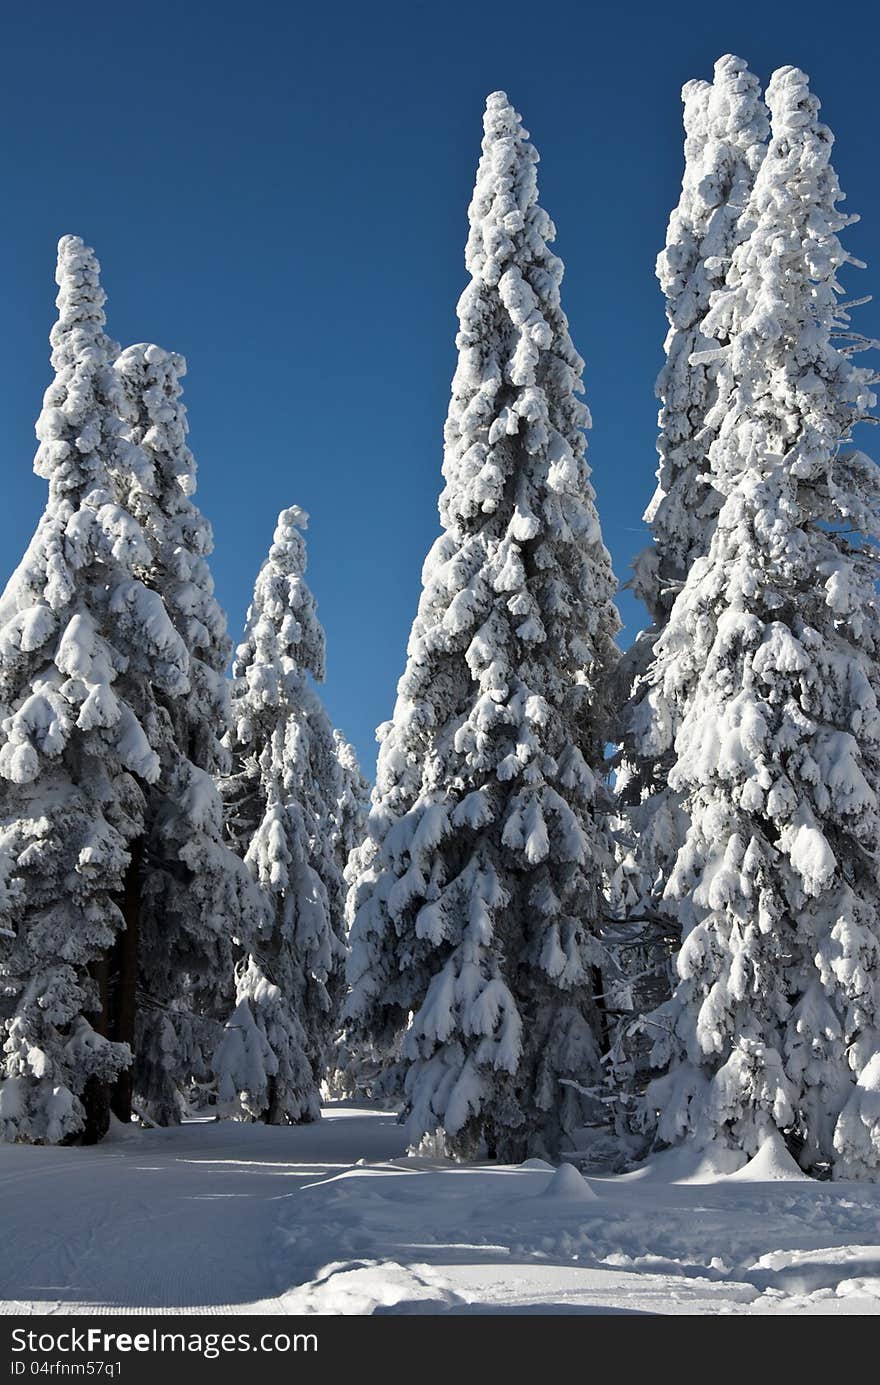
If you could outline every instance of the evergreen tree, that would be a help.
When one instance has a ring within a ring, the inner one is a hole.
[[[349,886],[360,876],[362,854],[365,849],[365,832],[369,803],[369,786],[362,774],[354,748],[336,729],[334,734],[341,773],[342,790],[335,814],[334,829],[335,856],[340,869],[345,898],[340,902],[342,906],[334,916],[344,920],[346,941],[352,918],[347,892]],[[357,1039],[344,1022],[334,1047],[335,1051],[324,1082],[325,1093],[331,1099],[346,1099],[368,1091],[382,1066],[372,1044]],[[338,976],[339,985],[338,996],[341,1009],[345,976],[342,969]]]
[[[704,325],[712,294],[722,287],[735,249],[750,229],[746,212],[755,177],[765,154],[768,123],[758,81],[742,59],[728,54],[715,63],[714,82],[692,81],[684,86],[685,166],[680,201],[670,217],[665,248],[658,258],[657,275],[665,297],[669,328],[665,344],[666,361],[656,384],[660,401],[657,488],[644,517],[651,530],[652,544],[637,557],[632,587],[648,608],[651,624],[621,661],[623,757],[617,784],[644,879],[628,881],[636,893],[631,907],[638,916],[662,911],[662,892],[687,828],[677,795],[667,789],[679,709],[663,705],[658,695],[646,701],[655,646],[676,597],[694,562],[708,550],[721,499],[712,482],[708,460],[710,447],[724,413],[719,399],[716,361],[704,353],[718,344],[706,338]]]
[[[248,939],[259,925],[263,901],[246,868],[224,840],[223,806],[214,778],[228,770],[228,753],[221,743],[230,721],[227,669],[231,652],[224,614],[216,600],[208,561],[214,545],[211,528],[195,504],[196,463],[187,443],[188,426],[180,382],[187,368],[183,358],[151,344],[140,344],[124,350],[114,365],[123,391],[128,436],[142,465],[123,470],[116,480],[147,541],[150,556],[141,573],[145,583],[161,594],[174,626],[189,655],[189,687],[185,695],[163,694],[159,698],[166,729],[158,780],[149,794],[139,905],[139,936],[134,973],[140,993],[134,1081],[141,1109],[159,1125],[177,1122],[189,1082],[210,1079],[210,1057],[233,992],[233,939]]]
[[[601,880],[610,852],[599,814],[607,718],[602,685],[615,656],[614,579],[599,528],[585,455],[582,361],[572,345],[558,296],[563,264],[549,249],[556,228],[537,202],[536,153],[504,93],[488,98],[466,257],[471,279],[459,303],[458,361],[447,422],[440,514],[443,532],[426,558],[422,593],[392,722],[381,728],[378,780],[369,822],[370,842],[353,883],[349,1015],[356,1030],[388,1052],[399,1038],[408,1132],[414,1142],[440,1131],[448,1149],[466,1153],[484,1136],[490,1148],[509,1158],[529,1149],[557,1150],[582,1115],[581,1094],[564,1080],[596,1077],[603,1038],[594,990]]]
[[[217,1102],[221,1112],[274,1124],[315,1120],[321,1111],[314,1075],[307,1053],[308,1041],[287,994],[270,980],[252,955],[243,962],[238,979],[239,1000],[213,1057],[217,1076]],[[275,968],[279,975],[286,973],[283,966]]]
[[[619,964],[605,979],[611,1007],[620,1017],[610,1061],[616,1084],[641,1090],[646,1079],[650,1037],[643,1034],[640,1017],[671,993],[671,958],[681,939],[677,925],[663,901],[663,892],[688,827],[679,796],[667,784],[680,708],[665,704],[656,689],[648,700],[655,647],[682,584],[696,559],[707,551],[721,499],[712,482],[707,455],[718,426],[717,364],[703,353],[717,344],[706,339],[703,328],[712,293],[723,286],[735,246],[748,234],[746,211],[756,173],[765,154],[768,123],[758,81],[742,59],[728,54],[716,63],[713,82],[691,81],[684,86],[685,163],[681,197],[669,220],[665,247],[657,260],[657,275],[665,297],[669,327],[665,344],[666,361],[656,384],[660,401],[657,488],[644,517],[651,529],[652,543],[637,556],[630,586],[646,604],[651,622],[619,662],[615,687],[622,706],[618,731],[621,741],[616,784],[621,813],[614,825],[618,856],[610,890],[611,910],[620,923],[610,926],[606,941]]]
[[[136,575],[150,557],[146,536],[114,488],[113,476],[144,464],[123,435],[121,390],[111,363],[119,349],[107,338],[97,259],[79,238],[68,236],[60,240],[57,273],[59,318],[51,333],[53,379],[37,425],[35,471],[49,483],[49,499],[38,530],[0,602],[0,970],[3,994],[0,1130],[5,1138],[41,1141],[100,1138],[108,1124],[110,1089],[131,1061],[123,992],[121,949],[130,926],[149,787],[157,778],[165,727],[154,695],[183,696],[188,690],[188,657],[160,597]]]
[[[257,1090],[241,1090],[244,1109],[273,1123],[315,1119],[319,1113],[318,1089],[329,1064],[337,1025],[345,949],[341,938],[342,876],[334,823],[344,784],[331,723],[310,681],[324,678],[324,638],[313,597],[305,581],[306,553],[302,534],[308,517],[296,506],[281,512],[269,555],[258,575],[243,642],[237,650],[233,671],[232,773],[225,785],[232,839],[269,899],[269,918],[239,970],[237,998],[248,1004],[253,1021],[265,1035],[278,1067]],[[233,1059],[242,1066],[231,1041],[218,1056],[218,1072],[228,1088],[234,1082],[223,1066]]]
[[[369,810],[369,786],[360,769],[355,749],[338,730],[334,730],[333,735],[340,772],[341,788],[334,814],[334,850],[336,862],[343,878],[347,870],[351,853],[360,847],[363,841],[367,814]],[[338,916],[344,915],[345,903],[344,898]]]
[[[709,552],[693,565],[659,642],[651,693],[682,712],[670,785],[682,794],[691,825],[665,892],[684,929],[674,996],[652,1019],[656,1060],[668,1069],[648,1093],[662,1140],[718,1141],[751,1155],[774,1129],[782,1133],[807,1169],[829,1164],[837,1177],[875,1176],[880,1165],[880,1113],[876,1102],[880,969],[876,855],[880,764],[877,561],[880,532],[880,472],[849,442],[874,401],[871,373],[852,364],[852,352],[864,343],[851,333],[836,274],[850,259],[837,234],[849,221],[836,207],[842,196],[830,159],[832,140],[803,72],[783,67],[770,81],[771,140],[747,213],[754,230],[735,252],[726,288],[713,297],[702,330],[717,342],[717,433],[710,451],[713,484],[723,501]]]
[[[713,292],[723,287],[735,248],[750,234],[749,198],[766,151],[768,120],[758,81],[742,59],[728,54],[716,62],[713,83],[689,82],[683,90],[685,125],[685,168],[680,201],[670,218],[665,248],[658,257],[657,276],[665,298],[669,329],[665,345],[666,360],[656,386],[660,401],[658,485],[644,518],[651,528],[653,543],[639,568],[643,578],[645,564],[655,570],[651,583],[635,583],[655,622],[663,622],[695,559],[706,553],[721,501],[712,483],[708,460],[709,447],[718,427],[716,365],[701,354],[717,342],[706,338],[703,327]]]

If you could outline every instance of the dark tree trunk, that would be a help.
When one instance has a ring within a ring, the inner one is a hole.
[[[107,1083],[93,1075],[87,1081],[80,1098],[84,1109],[84,1124],[81,1130],[65,1139],[62,1143],[88,1145],[98,1143],[108,1131],[110,1116],[110,1101]],[[89,971],[98,988],[99,1008],[93,1017],[93,1027],[98,1034],[107,1037],[109,1024],[109,1010],[110,972],[108,956],[104,955],[89,966]]]
[[[99,1008],[94,1014],[92,1025],[96,1033],[106,1037],[109,1033],[110,1027],[110,966],[109,957],[106,953],[89,965],[89,973],[96,985],[99,999]]]
[[[267,1084],[267,1105],[262,1115],[263,1122],[272,1125],[283,1124],[283,1116],[277,1094],[277,1080],[275,1076],[269,1076]]]
[[[594,1002],[596,1006],[599,1023],[600,1051],[603,1055],[608,1054],[610,1047],[610,1029],[607,1006],[604,994],[604,979],[599,966],[593,966],[592,971],[592,985]]]
[[[116,977],[111,1036],[115,1042],[128,1044],[134,1056],[136,1022],[141,879],[143,856],[143,838],[138,838],[132,843],[130,860],[126,873],[120,905],[125,922],[125,929],[117,938],[114,950]],[[110,1105],[114,1115],[126,1125],[131,1121],[133,1086],[133,1062],[118,1077],[111,1094]]]
[[[101,1141],[109,1129],[110,1115],[110,1091],[107,1083],[94,1076],[88,1079],[81,1097],[85,1113],[85,1122],[83,1127],[74,1138],[76,1143],[84,1145],[96,1144]]]

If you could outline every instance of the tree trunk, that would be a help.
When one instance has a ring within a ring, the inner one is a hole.
[[[120,905],[125,922],[125,929],[117,938],[114,951],[116,964],[115,1004],[113,1008],[112,1037],[114,1041],[128,1044],[133,1054],[132,1064],[119,1075],[112,1091],[110,1105],[114,1115],[125,1124],[130,1123],[132,1114],[133,1074],[136,1023],[141,877],[143,858],[143,837],[132,842],[130,860],[126,873]]]
[[[84,1127],[74,1135],[68,1137],[63,1143],[67,1144],[88,1145],[98,1143],[108,1131],[110,1114],[109,1091],[107,1083],[94,1075],[86,1081],[81,1097],[84,1113]],[[94,1031],[103,1036],[107,1036],[109,1024],[109,961],[106,954],[91,964],[89,971],[97,986],[100,1004],[93,1021]]]
[[[599,1025],[600,1052],[603,1056],[609,1052],[610,1046],[610,1028],[607,1005],[604,994],[604,979],[601,970],[597,965],[592,967],[592,978],[593,1000],[596,1008]]]
[[[101,1141],[109,1129],[110,1115],[110,1090],[107,1083],[94,1076],[87,1080],[81,1098],[85,1114],[84,1126],[74,1138],[76,1143],[84,1145],[96,1144]]]
[[[277,1080],[276,1076],[269,1076],[267,1083],[267,1105],[262,1115],[262,1120],[266,1123],[272,1125],[278,1125],[283,1123],[283,1114],[281,1110],[277,1092]]]

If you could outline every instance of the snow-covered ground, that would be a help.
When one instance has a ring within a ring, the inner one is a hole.
[[[335,1105],[316,1126],[279,1128],[223,1122],[133,1134],[87,1150],[0,1146],[0,1224],[3,1228],[0,1295],[5,1313],[169,1312],[346,1313],[716,1313],[875,1314],[880,1312],[880,1186],[807,1182],[778,1152],[766,1148],[754,1166],[727,1176],[687,1167],[680,1155],[663,1155],[650,1169],[621,1177],[584,1179],[569,1165],[557,1171],[537,1160],[521,1166],[457,1165],[404,1157],[402,1133],[391,1114]]]

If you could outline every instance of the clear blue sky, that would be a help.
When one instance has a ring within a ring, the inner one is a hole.
[[[148,6],[45,1],[3,8],[0,71],[3,303],[0,331],[0,432],[3,448],[2,583],[17,561],[43,506],[44,484],[32,475],[33,425],[48,375],[55,242],[61,233],[78,233],[95,246],[102,262],[111,333],[124,343],[149,339],[187,355],[191,439],[200,467],[198,500],[216,528],[216,583],[236,636],[279,508],[297,502],[311,513],[309,576],[328,636],[327,705],[373,774],[373,727],[391,713],[425,552],[436,534],[443,423],[454,361],[455,304],[465,281],[463,250],[485,95],[503,87],[521,112],[542,156],[539,180],[567,270],[562,292],[576,344],[587,362],[587,398],[595,418],[590,447],[603,527],[621,582],[644,537],[641,515],[653,487],[656,404],[652,393],[666,324],[652,269],[682,175],[680,87],[728,50],[742,54],[763,79],[785,62],[806,68],[838,140],[836,167],[862,222],[848,233],[849,249],[872,264],[848,281],[855,292],[869,292],[880,276],[876,95],[879,24],[865,0],[845,12],[810,3],[609,5],[470,2],[306,5],[152,0]],[[880,337],[880,313],[876,304],[859,312],[861,330]],[[641,621],[638,607],[623,597],[630,635]]]

